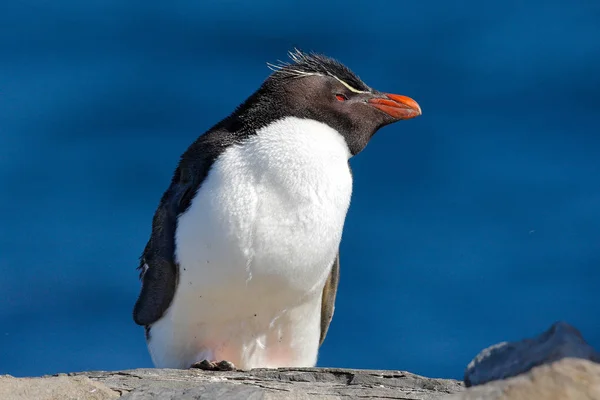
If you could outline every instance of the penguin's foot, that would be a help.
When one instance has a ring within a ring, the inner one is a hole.
[[[190,368],[197,368],[202,370],[213,371],[233,371],[236,369],[234,364],[228,361],[224,360],[220,361],[216,361],[202,360],[191,365]]]

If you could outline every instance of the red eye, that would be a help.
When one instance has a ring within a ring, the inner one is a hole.
[[[345,95],[341,94],[336,94],[336,98],[338,101],[342,101],[342,102],[347,100],[347,97]]]

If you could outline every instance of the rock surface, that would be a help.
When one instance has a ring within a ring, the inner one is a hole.
[[[24,378],[0,377],[0,400],[40,400],[61,399],[100,400],[118,398],[122,400],[161,400],[222,399],[226,400],[283,399],[410,399],[434,400],[465,389],[461,382],[453,380],[426,378],[406,372],[363,370],[306,368],[299,369],[258,370],[226,372],[208,372],[196,370],[142,369],[111,372],[89,372],[38,378]]]
[[[38,378],[15,378],[8,376],[0,376],[0,400],[56,400],[60,399],[97,400],[119,399],[124,400],[162,400],[221,399],[225,400],[336,399],[375,399],[434,400],[600,400],[600,365],[583,359],[565,358],[560,361],[539,366],[522,375],[465,389],[459,381],[427,378],[405,372],[338,369],[289,369],[222,372],[207,372],[195,370],[142,369],[110,372],[89,372]]]
[[[600,400],[600,365],[583,359],[571,358],[565,358],[560,361],[535,367],[525,374],[508,379],[491,382],[480,386],[472,387],[459,394],[447,396],[443,400],[586,400]]]
[[[585,359],[596,362],[600,362],[600,355],[591,346],[587,344],[578,330],[565,322],[556,322],[547,331],[534,338],[511,343],[505,342],[497,344],[481,351],[468,365],[464,376],[464,381],[467,387],[483,384],[491,381],[513,377],[526,372],[537,366],[560,360],[566,357],[571,357]]]
[[[101,400],[119,398],[119,393],[111,389],[99,382],[92,380],[85,376],[70,376],[63,375],[59,376],[36,378],[16,378],[9,376],[0,376],[0,399],[7,400],[41,400],[70,399]]]

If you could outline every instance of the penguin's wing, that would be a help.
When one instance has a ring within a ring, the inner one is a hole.
[[[336,296],[339,279],[339,271],[340,267],[339,258],[339,250],[333,263],[332,268],[324,287],[322,295],[321,316],[321,329],[319,346],[322,344],[325,338],[332,318],[334,313]]]
[[[175,261],[175,239],[177,219],[189,207],[194,196],[207,176],[212,164],[225,149],[239,140],[240,135],[231,134],[237,129],[236,119],[226,118],[197,139],[182,155],[169,187],[162,197],[158,208],[153,219],[151,236],[143,252],[139,266],[142,289],[134,307],[133,316],[135,322],[140,325],[148,326],[160,319],[172,302],[178,282],[178,266]]]
[[[140,325],[148,326],[161,318],[172,302],[178,279],[178,267],[175,261],[175,235],[177,218],[181,212],[187,208],[195,192],[193,183],[185,179],[176,179],[183,175],[178,169],[168,190],[164,193],[153,219],[151,236],[140,259],[139,269],[142,286],[140,294],[136,302],[133,313],[134,322]]]

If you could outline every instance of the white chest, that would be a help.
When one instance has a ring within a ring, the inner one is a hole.
[[[176,256],[180,266],[180,288],[189,287],[196,294],[200,289],[208,298],[217,296],[226,289],[256,294],[267,293],[272,297],[278,290],[294,298],[312,292],[323,283],[338,249],[352,190],[352,179],[348,164],[349,153],[344,140],[339,133],[326,125],[312,120],[286,118],[264,128],[241,145],[232,147],[219,157],[189,208],[179,219],[176,240]]]

